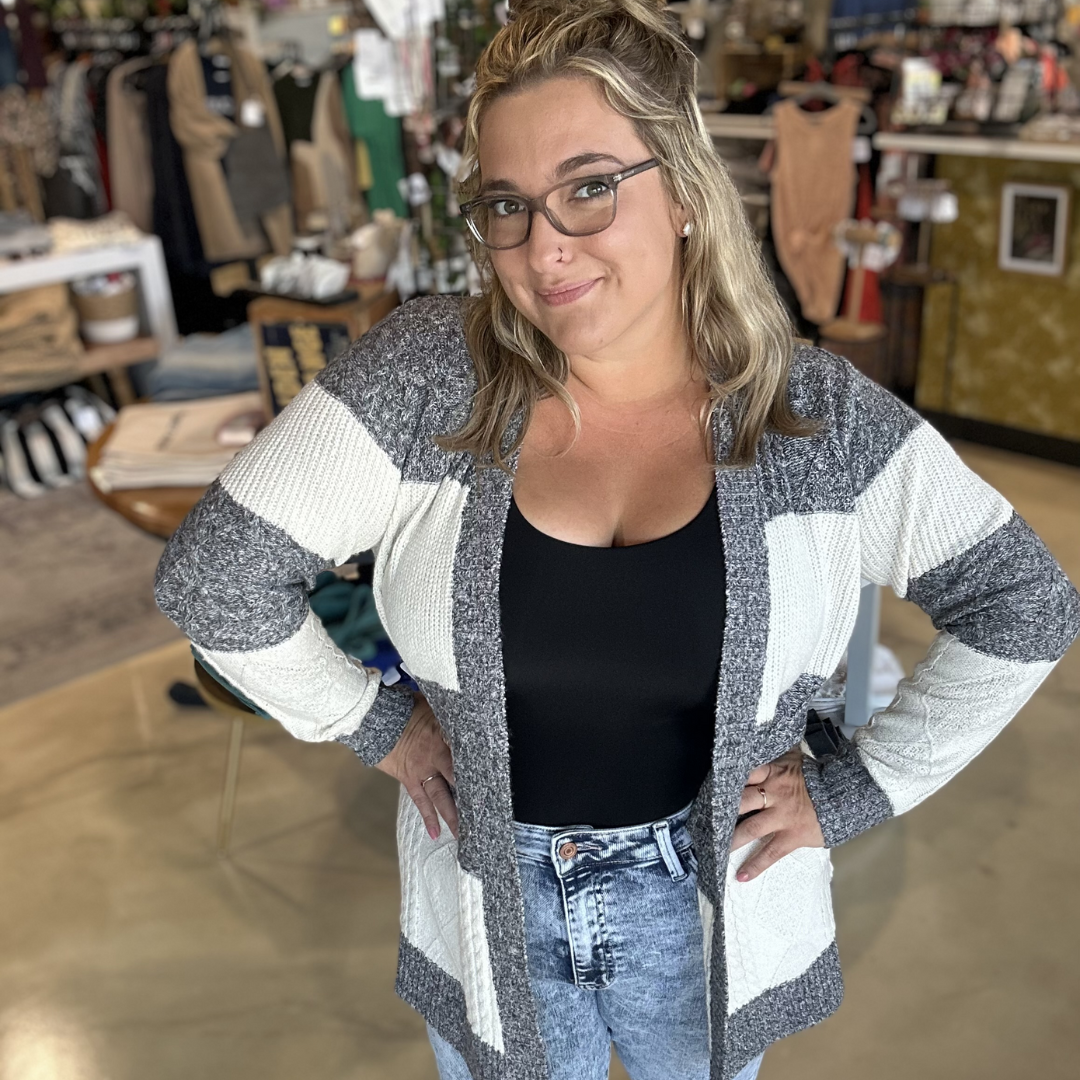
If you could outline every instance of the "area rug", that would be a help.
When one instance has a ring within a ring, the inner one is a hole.
[[[152,592],[153,573],[164,542],[143,532],[97,501],[87,488],[81,486],[53,491],[37,500],[22,500],[0,487],[0,707],[179,638],[179,631],[155,608]]]

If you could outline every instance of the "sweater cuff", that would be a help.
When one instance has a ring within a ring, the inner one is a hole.
[[[836,753],[820,760],[804,755],[802,766],[807,790],[815,809],[827,848],[833,848],[894,815],[891,803],[866,768],[855,745],[844,742]]]
[[[350,747],[366,765],[375,766],[387,756],[397,743],[412,713],[415,701],[412,691],[402,685],[392,686],[381,685],[371,706],[364,716],[359,728],[351,733],[338,737],[338,741]]]

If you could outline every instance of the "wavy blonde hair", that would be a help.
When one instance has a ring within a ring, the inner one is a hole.
[[[496,34],[479,59],[464,135],[465,178],[459,186],[462,202],[475,196],[481,183],[477,154],[481,122],[491,101],[556,76],[593,79],[615,111],[628,118],[659,167],[669,198],[689,211],[694,226],[682,245],[682,311],[694,358],[709,383],[709,404],[702,414],[703,429],[721,404],[729,411],[733,436],[724,465],[751,464],[766,429],[801,437],[815,428],[792,411],[785,394],[793,342],[791,323],[765,270],[739,196],[708,135],[696,99],[696,61],[674,20],[657,0],[521,0],[512,7],[512,20]],[[564,385],[570,372],[567,356],[514,307],[493,271],[487,249],[469,237],[483,283],[483,294],[466,302],[464,327],[478,382],[470,417],[458,432],[437,439],[444,449],[472,452],[481,462],[504,469],[521,441],[535,402],[552,395],[565,402],[579,427],[578,408]],[[513,439],[507,436],[520,409],[524,420]]]

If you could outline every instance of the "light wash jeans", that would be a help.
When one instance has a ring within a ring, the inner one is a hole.
[[[540,1029],[547,1052],[551,1080],[606,1080],[612,1043],[633,1080],[709,1080],[709,1056],[701,925],[696,892],[696,864],[685,825],[690,807],[671,817],[648,825],[602,830],[585,827],[551,828],[515,823],[515,838],[525,906],[527,956]],[[472,1080],[462,1056],[429,1026],[429,1033],[441,1080]],[[755,1080],[762,1056],[748,1063],[735,1080]]]

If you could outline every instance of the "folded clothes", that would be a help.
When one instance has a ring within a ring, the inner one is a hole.
[[[259,390],[259,383],[256,352],[250,324],[244,324],[221,334],[194,334],[159,359],[149,374],[147,388],[150,398],[160,402],[187,400]]]
[[[96,486],[103,491],[156,487],[204,486],[212,482],[237,453],[244,440],[236,437],[246,425],[248,442],[264,420],[262,399],[258,393],[243,393],[194,402],[131,404],[120,411],[112,434],[90,474]]]
[[[51,285],[0,296],[0,396],[76,381],[80,376],[80,359],[84,350],[78,335],[78,319],[70,304],[66,285]]]

